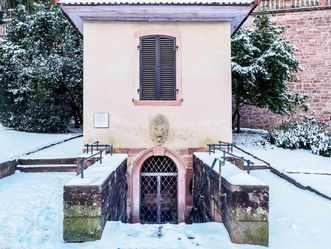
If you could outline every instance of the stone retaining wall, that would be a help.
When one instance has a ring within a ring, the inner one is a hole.
[[[13,161],[8,161],[0,164],[0,179],[6,177],[15,173],[16,165],[17,167],[17,161],[15,160],[11,160]]]
[[[107,220],[126,222],[127,218],[126,200],[127,198],[127,180],[126,176],[127,166],[127,160],[124,160],[116,170],[111,173],[101,185],[94,185],[64,186],[64,224],[63,237],[66,242],[79,242],[96,240],[100,239]],[[90,167],[99,167],[97,165]]]
[[[202,161],[193,154],[193,184],[192,188],[194,202],[198,198],[197,194],[201,191],[201,195],[198,201],[202,203],[202,211],[201,208],[198,212],[194,212],[193,222],[199,222],[216,221],[221,222],[221,192],[219,188],[219,175],[216,171],[212,171],[207,179],[207,182],[205,182],[207,176],[210,169],[210,167],[202,162]],[[200,188],[204,184],[203,190]],[[218,167],[218,163],[215,167]]]
[[[200,222],[211,221],[222,221],[224,224],[230,236],[232,242],[236,243],[255,244],[267,246],[269,241],[269,224],[268,220],[269,206],[269,190],[268,186],[235,185],[230,184],[225,178],[221,177],[221,192],[219,189],[219,173],[212,171],[201,193],[202,196],[199,207],[202,211],[199,216]],[[193,195],[196,199],[196,194],[200,189],[208,174],[210,167],[202,162],[202,161],[194,155],[193,168],[193,173],[194,177],[193,184]],[[221,196],[222,192],[225,196]]]

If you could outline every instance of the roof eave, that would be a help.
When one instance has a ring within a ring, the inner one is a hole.
[[[194,4],[175,4],[171,5],[167,4],[106,4],[102,3],[98,4],[63,4],[59,3],[61,10],[73,26],[78,30],[80,34],[83,34],[83,20],[104,21],[124,21],[147,22],[231,22],[231,34],[233,34],[242,24],[257,5],[256,3],[246,4]]]

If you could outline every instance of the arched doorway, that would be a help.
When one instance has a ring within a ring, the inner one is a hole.
[[[141,223],[177,223],[178,219],[178,208],[177,204],[178,186],[178,173],[176,165],[173,160],[166,156],[151,156],[145,160],[141,168],[140,175],[140,219]]]
[[[140,203],[142,199],[141,196],[141,176],[142,168],[145,162],[151,157],[155,159],[158,157],[165,158],[169,158],[173,162],[176,167],[177,173],[177,218],[176,223],[184,222],[185,212],[186,185],[186,168],[185,163],[179,154],[174,151],[164,147],[152,147],[154,148],[147,149],[139,154],[133,164],[132,172],[131,170],[129,174],[133,176],[129,187],[130,196],[132,196],[131,203],[130,208],[131,206],[130,215],[132,223],[142,222],[140,219],[141,204]],[[143,173],[149,173],[144,170]]]

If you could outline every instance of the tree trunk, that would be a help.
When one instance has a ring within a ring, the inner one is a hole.
[[[80,125],[81,127],[83,121],[82,116],[80,112],[78,107],[77,106],[74,102],[71,102],[72,114],[74,118],[75,124],[75,128],[80,128]]]
[[[81,127],[83,124],[83,119],[82,114],[78,108],[78,116]]]
[[[238,111],[236,107],[234,113],[233,111],[232,120],[232,129],[234,130],[236,126],[236,123],[235,123],[237,115],[237,111]]]
[[[75,124],[75,128],[79,128],[80,126],[78,118],[76,111],[73,111],[73,115]]]
[[[240,102],[239,98],[236,98],[235,101],[236,102],[235,105],[236,106],[235,109],[234,116],[236,116],[234,120],[236,120],[236,126],[235,124],[236,129],[236,133],[240,133],[241,132],[240,129],[240,117],[241,119],[240,112]]]

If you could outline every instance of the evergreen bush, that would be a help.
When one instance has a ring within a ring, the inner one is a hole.
[[[327,130],[327,125],[323,123],[317,122],[314,118],[310,117],[305,117],[304,122],[297,122],[292,124],[286,123],[282,128],[278,130],[274,129],[269,131],[264,137],[271,143],[283,148],[294,149],[298,149],[300,148],[312,150],[313,153],[328,157],[331,157],[331,137]]]
[[[83,66],[82,39],[70,25],[56,5],[34,4],[32,13],[28,14],[23,5],[19,5],[13,14],[13,18],[7,29],[7,35],[0,45],[0,122],[4,125],[18,130],[38,132],[66,132],[69,122],[74,119],[77,128],[82,122],[82,100]]]
[[[294,57],[298,49],[283,37],[286,29],[278,26],[272,22],[265,10],[255,16],[253,24],[254,29],[242,28],[232,37],[231,44],[232,61],[231,65],[232,71],[232,87],[235,109],[233,115],[233,121],[238,133],[240,130],[240,109],[243,104],[247,105],[251,105],[262,108],[266,108],[274,113],[281,114],[290,114],[294,112],[299,108],[307,109],[305,102],[307,98],[305,94],[289,91],[289,84],[297,82],[296,73],[300,71],[299,61]]]

